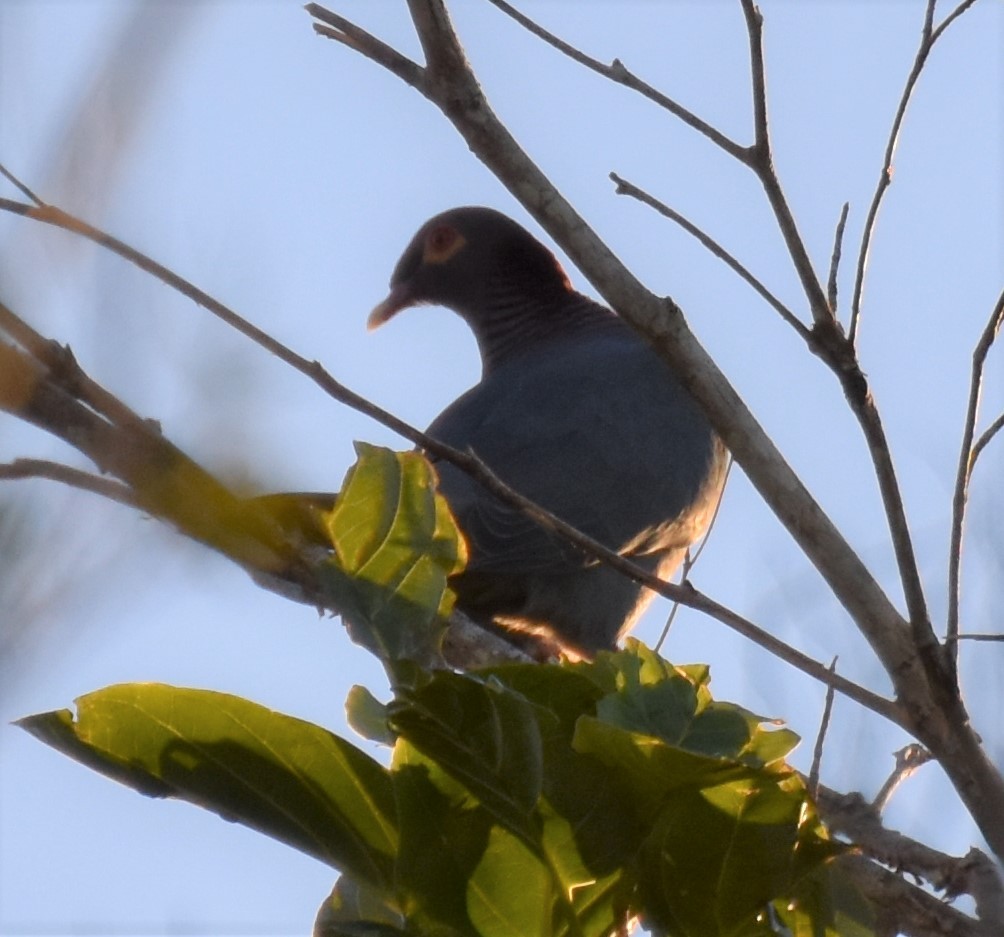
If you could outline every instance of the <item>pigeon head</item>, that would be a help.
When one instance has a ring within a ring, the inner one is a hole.
[[[479,344],[486,373],[525,345],[594,318],[600,308],[573,290],[568,277],[553,253],[520,225],[497,211],[483,207],[460,207],[439,214],[422,225],[405,250],[391,275],[389,295],[369,314],[368,327],[373,330],[407,307],[422,305],[440,305],[455,311],[469,323]],[[609,312],[602,309],[602,318],[608,318]]]
[[[550,298],[571,292],[571,285],[562,267],[551,252],[518,224],[500,213],[485,207],[461,207],[444,212],[427,221],[416,233],[398,262],[391,277],[389,296],[371,312],[368,322],[370,328],[378,327],[402,309],[419,305],[439,305],[452,309],[467,319],[478,318],[501,300]]]

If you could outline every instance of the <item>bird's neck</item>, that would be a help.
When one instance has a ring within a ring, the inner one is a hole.
[[[513,298],[495,303],[487,313],[483,308],[476,319],[465,316],[475,335],[481,354],[484,376],[526,352],[536,349],[554,340],[571,339],[583,334],[624,328],[622,321],[607,308],[576,292],[569,291],[558,297],[534,298]]]

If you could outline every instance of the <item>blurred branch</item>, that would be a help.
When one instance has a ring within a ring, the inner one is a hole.
[[[995,937],[999,932],[997,925],[974,919],[945,903],[939,898],[905,880],[901,876],[862,856],[848,855],[837,860],[871,904],[876,914],[876,934],[891,937],[902,934],[908,937]]]
[[[961,592],[961,562],[966,510],[970,482],[977,459],[985,447],[1004,424],[1004,414],[995,419],[974,445],[973,441],[978,417],[986,359],[1004,324],[1004,291],[1002,291],[976,344],[972,356],[970,387],[953,497],[948,572],[948,599],[946,641],[952,661],[957,664],[958,656],[959,619]]]
[[[59,463],[48,460],[19,458],[9,463],[0,463],[0,479],[14,480],[18,479],[41,478],[56,481],[75,488],[97,494],[107,499],[135,508],[142,508],[129,486]]]
[[[677,305],[654,296],[620,262],[536,166],[494,114],[466,60],[442,0],[409,0],[409,10],[427,61],[417,88],[448,117],[469,146],[584,272],[606,301],[649,339],[693,393],[756,488],[827,581],[882,660],[916,736],[936,754],[980,828],[998,854],[1004,855],[1004,830],[998,820],[1004,813],[1004,779],[987,757],[957,696],[947,691],[937,661],[937,643],[927,619],[887,447],[865,380],[817,282],[811,291],[822,353],[841,375],[869,441],[890,520],[915,634],[914,638],[876,581],[795,475],[718,368],[690,332]],[[759,16],[751,2],[742,1],[750,29],[755,93],[760,84]],[[370,43],[365,33],[347,40],[331,37],[379,63],[386,55],[386,46]],[[828,322],[829,333],[820,332],[818,322]],[[931,641],[916,641],[927,629]],[[766,119],[765,103],[755,104]]]

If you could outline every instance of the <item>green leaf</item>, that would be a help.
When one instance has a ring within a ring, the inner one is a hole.
[[[403,688],[390,708],[390,727],[459,782],[501,823],[531,844],[539,839],[539,825],[531,816],[541,794],[543,765],[541,739],[534,708],[524,697],[493,679],[440,671],[421,687]]]
[[[354,685],[350,690],[345,703],[346,718],[350,727],[365,739],[389,746],[393,745],[396,739],[396,735],[389,726],[387,705],[379,701],[367,688],[360,685]]]
[[[488,937],[549,937],[553,934],[554,890],[555,883],[547,867],[519,839],[500,827],[495,827],[491,831],[486,849],[467,886],[469,914],[478,934]]]
[[[324,585],[342,612],[354,638],[386,662],[406,659],[429,663],[436,659],[453,596],[447,586],[447,577],[463,568],[466,558],[466,547],[444,499],[435,490],[435,472],[421,454],[414,452],[399,453],[357,442],[358,460],[348,473],[333,510],[324,517],[335,554],[321,572]]]
[[[838,863],[831,862],[817,868],[800,882],[788,900],[775,902],[774,907],[777,915],[794,937],[875,937],[875,916],[870,904]]]
[[[826,842],[817,824],[803,820],[806,810],[805,790],[794,775],[781,784],[769,771],[703,789],[681,788],[666,799],[640,855],[639,878],[647,913],[685,937],[726,937],[757,932],[752,924],[768,903],[780,896],[791,895],[798,882],[843,847]]]
[[[50,746],[145,794],[177,797],[216,812],[288,844],[363,881],[384,889],[392,880],[392,859],[399,845],[392,785],[386,769],[350,744],[319,727],[226,694],[154,684],[128,684],[109,687],[77,699],[77,721],[67,709],[20,719],[18,724]]]
[[[392,773],[401,839],[394,874],[408,922],[415,924],[417,934],[445,927],[464,937],[475,933],[467,907],[467,883],[480,862],[488,841],[493,822],[488,812],[480,807],[460,785],[402,738],[395,745]]]
[[[603,655],[594,663],[585,666],[593,669],[598,683],[608,686],[607,694],[597,705],[597,715],[604,722],[657,738],[687,751],[714,757],[741,760],[757,767],[782,759],[800,740],[791,730],[766,728],[764,718],[733,704],[716,702],[711,698],[709,670],[705,665],[674,666],[637,641],[629,640],[624,650]]]
[[[407,933],[404,918],[400,911],[387,901],[383,894],[374,889],[358,883],[346,875],[342,875],[329,896],[319,910],[314,924],[313,937],[401,937]]]

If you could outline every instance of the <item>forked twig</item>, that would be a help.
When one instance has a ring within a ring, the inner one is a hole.
[[[701,243],[707,250],[726,264],[775,310],[807,343],[812,344],[812,334],[786,305],[778,298],[746,267],[721,245],[683,215],[634,184],[624,179],[615,172],[610,172],[609,177],[616,185],[615,193],[629,196],[653,208],[659,213],[677,224]]]
[[[977,460],[985,447],[1004,425],[1004,414],[995,419],[974,445],[973,441],[978,417],[984,370],[986,359],[1004,324],[1004,291],[1002,291],[973,350],[969,393],[953,496],[948,571],[948,602],[946,632],[947,651],[953,662],[957,662],[961,592],[961,562],[966,510],[970,480]]]
[[[748,150],[680,104],[633,74],[619,59],[615,59],[608,65],[584,53],[550,32],[503,0],[488,0],[495,6],[530,32],[576,62],[616,83],[635,91],[671,113],[686,124],[701,133],[731,156],[742,161],[748,160]]]

